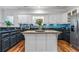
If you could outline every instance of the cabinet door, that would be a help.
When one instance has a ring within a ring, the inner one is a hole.
[[[10,35],[10,41],[12,47],[17,41],[16,40],[16,35],[12,35],[11,37]]]
[[[46,34],[36,34],[36,39],[37,43],[36,47],[37,45],[37,50],[35,51],[42,52],[46,51]]]
[[[1,37],[0,40],[0,53],[1,51],[1,47],[2,49],[1,44]]]
[[[17,34],[16,35],[17,42],[21,41],[20,40],[19,36],[20,38],[20,36],[19,33]]]
[[[57,35],[55,34],[47,34],[47,51],[49,52],[53,51],[51,52],[56,52],[57,50]]]
[[[9,42],[9,37],[4,37],[6,38],[2,38],[2,51],[5,51],[10,47]]]
[[[35,34],[25,34],[25,39],[26,37],[25,44],[25,49],[26,53],[27,51],[31,52],[35,52],[36,50],[36,44],[37,46],[36,42],[36,38]]]
[[[1,38],[2,36],[0,32],[0,53],[2,48],[1,45]]]

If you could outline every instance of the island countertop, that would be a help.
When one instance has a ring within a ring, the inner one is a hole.
[[[33,30],[28,30],[21,33],[26,34],[44,34],[48,33],[53,34],[60,34],[61,32],[60,31],[50,30],[39,31]]]

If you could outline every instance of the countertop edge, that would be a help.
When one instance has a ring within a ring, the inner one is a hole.
[[[39,32],[32,30],[28,31],[21,32],[24,34],[60,34],[61,32],[60,31],[50,30],[46,30],[42,32]]]

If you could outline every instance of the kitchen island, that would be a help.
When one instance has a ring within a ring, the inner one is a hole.
[[[58,34],[60,34],[60,32],[59,31],[49,30],[42,31],[40,32],[32,30],[28,30],[30,31],[24,31],[23,33],[25,37],[25,51],[28,52],[57,52],[57,44]]]

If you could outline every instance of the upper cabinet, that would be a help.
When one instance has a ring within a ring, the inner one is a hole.
[[[72,16],[77,15],[77,9],[76,9],[72,11]]]
[[[71,17],[77,16],[77,15],[79,12],[79,8],[75,8],[77,9],[74,9],[68,12],[67,15],[68,22],[72,21],[71,20]]]
[[[70,22],[71,17],[71,13],[70,11],[67,15],[68,22]]]

